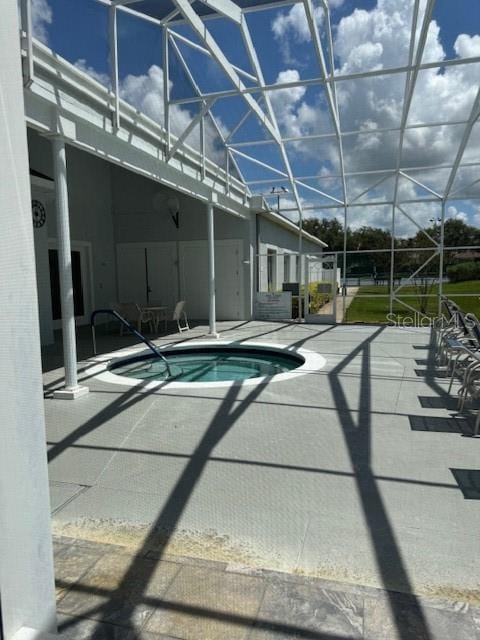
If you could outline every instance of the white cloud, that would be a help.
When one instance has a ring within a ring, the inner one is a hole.
[[[480,56],[480,35],[475,35],[471,37],[465,34],[460,34],[457,38],[455,42],[454,47],[456,53],[459,57],[464,58]]]
[[[282,38],[290,32],[299,42],[305,42],[310,40],[310,32],[305,11],[302,3],[297,3],[287,12],[282,12],[277,15],[272,24],[272,29],[275,37]],[[317,25],[321,25],[323,21],[324,13],[322,5],[319,2],[314,8],[314,14]],[[344,0],[329,0],[329,4],[330,8],[337,8],[343,4]]]
[[[164,121],[163,88],[163,70],[156,65],[152,65],[146,74],[136,76],[128,75],[122,80],[120,92],[122,98],[149,117],[163,125]],[[206,155],[212,160],[220,164],[224,163],[225,154],[218,144],[218,135],[213,124],[206,119],[205,134]],[[179,137],[183,133],[195,115],[188,110],[177,105],[171,105],[170,110],[170,124],[172,132]],[[197,126],[186,139],[186,143],[198,150],[200,146],[200,137],[199,126]],[[216,121],[223,134],[226,134],[226,129],[217,117]],[[170,91],[173,84],[170,80]]]
[[[310,32],[303,4],[299,3],[293,6],[287,13],[281,12],[275,19],[272,24],[272,30],[276,38],[283,38],[290,33],[300,42],[305,42],[310,40]],[[317,24],[323,20],[323,9],[317,7],[314,11]]]
[[[156,65],[151,65],[146,74],[134,75],[128,75],[120,82],[120,96],[130,104],[149,117],[163,125],[164,120],[163,99],[163,70]],[[53,11],[46,0],[32,0],[32,24],[34,36],[44,43],[48,44],[48,25],[52,24],[53,18]],[[220,164],[224,162],[224,151],[219,149],[217,132],[212,123],[206,120],[206,129],[205,141],[207,157]],[[180,135],[187,127],[194,116],[188,109],[173,105],[170,109],[170,120],[172,132],[176,135]],[[85,73],[104,86],[110,87],[110,78],[108,74],[100,73],[83,59],[79,59],[73,64],[81,71]],[[187,138],[186,142],[198,150],[200,146],[200,136],[198,125]],[[222,122],[217,118],[216,123],[225,136],[227,132]]]
[[[134,75],[130,74],[120,81],[120,97],[153,120],[163,125],[164,121],[163,88],[163,70],[157,65],[152,65],[145,74]],[[205,133],[206,156],[219,164],[223,164],[225,155],[224,151],[219,146],[217,132],[211,121],[206,120]],[[170,122],[171,130],[174,135],[180,136],[190,123],[195,114],[189,110],[178,105],[171,105],[170,110]],[[110,77],[106,74],[97,72],[94,68],[88,65],[85,59],[80,59],[75,62],[76,67],[103,85],[110,86]],[[197,126],[186,139],[186,143],[198,150],[200,149],[200,137],[199,126]],[[222,133],[226,136],[227,132],[221,121],[217,117],[217,123]],[[173,85],[170,80],[170,91]]]
[[[311,35],[304,7],[302,3],[295,3],[288,12],[279,12],[272,23],[272,30],[275,38],[282,41],[282,55],[285,62],[290,63],[295,62],[295,58],[292,45],[296,42],[301,43],[309,42],[311,39]],[[324,11],[322,5],[317,1],[314,5],[314,16],[317,28],[321,27],[324,17]],[[331,9],[336,8],[342,5],[345,0],[328,0]]]
[[[357,9],[340,20],[336,30],[334,46],[337,62],[337,73],[348,74],[366,70],[397,67],[407,63],[410,41],[412,4],[395,0],[378,0],[376,7],[369,11]],[[478,64],[420,71],[409,113],[408,124],[461,121],[467,119],[478,89]],[[405,74],[389,75],[336,83],[342,131],[368,130],[398,127],[401,121],[405,83]],[[453,163],[463,131],[463,125],[410,129],[405,136],[401,166],[410,167]],[[398,132],[379,133],[343,137],[346,171],[395,169],[399,137]],[[307,94],[278,92],[277,112],[285,134],[298,136],[330,128],[328,111],[324,102],[315,101]],[[335,174],[339,169],[337,145],[334,139],[296,143],[295,150],[299,157],[308,155],[315,163],[312,172],[325,173],[326,166]],[[308,37],[297,14],[290,11],[281,22],[272,25],[274,35],[286,41]],[[439,25],[433,20],[429,26],[423,61],[446,59]],[[460,34],[453,46],[458,57],[480,56],[480,35]],[[441,192],[444,188],[448,171],[428,174],[428,185]],[[400,198],[407,199],[418,195],[418,189],[405,179],[400,186]],[[479,160],[480,127],[473,131],[475,139],[466,150]],[[357,194],[372,183],[366,179],[350,179],[349,183]],[[428,221],[428,210],[423,204],[414,215]],[[285,72],[293,80],[296,70],[291,68],[277,77],[280,82]],[[384,212],[371,210],[368,215],[380,220]],[[425,0],[421,0],[420,19],[425,9]],[[463,178],[466,183],[470,173],[464,170]],[[421,180],[422,174],[414,174]]]
[[[97,72],[94,68],[87,64],[86,59],[78,59],[74,64],[74,66],[84,73],[85,73],[104,86],[109,87],[110,85],[110,79],[108,75],[104,73]]]
[[[272,106],[280,126],[291,136],[302,135],[301,120],[301,116],[299,112],[299,103],[307,92],[304,86],[299,86],[288,89],[280,89],[270,93]],[[277,83],[297,82],[301,78],[297,69],[288,69],[280,73],[277,78]],[[301,103],[307,107],[306,103]]]
[[[460,220],[468,224],[469,218],[468,214],[462,211],[460,211],[454,206],[450,206],[447,208],[446,215],[447,213],[447,218],[452,218],[458,220]]]
[[[48,44],[48,26],[52,23],[53,15],[50,7],[46,0],[32,0],[31,9],[33,35],[44,44]]]

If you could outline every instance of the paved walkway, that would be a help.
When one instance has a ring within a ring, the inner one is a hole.
[[[332,640],[360,637],[359,617],[364,638],[434,640],[471,638],[473,620],[478,622],[479,584],[480,481],[478,439],[471,439],[473,414],[458,415],[455,400],[447,394],[448,381],[438,377],[430,357],[428,330],[367,326],[322,326],[256,322],[218,323],[222,338],[280,343],[321,352],[327,360],[326,368],[286,381],[257,386],[185,391],[165,388],[155,393],[104,383],[95,378],[85,379],[85,362],[78,366],[91,394],[74,402],[52,400],[52,390],[62,383],[58,343],[44,356],[48,450],[54,533],[85,541],[81,544],[113,543],[124,547],[123,565],[97,563],[97,552],[89,551],[91,572],[87,588],[94,596],[92,608],[68,609],[75,596],[62,598],[62,613],[91,617],[109,610],[112,591],[125,601],[133,595],[148,611],[144,621],[147,628],[181,639],[247,638],[256,617],[278,624],[270,631],[256,629],[252,639],[321,638]],[[335,599],[338,592],[356,594],[362,584],[376,589],[383,605],[356,599],[354,606]],[[186,610],[176,604],[183,595],[197,623],[164,622],[165,614],[151,612],[152,607],[184,614]],[[244,635],[205,630],[205,619],[221,624],[224,610],[234,613],[228,621]],[[99,345],[105,352],[132,343],[130,336],[99,335]],[[184,581],[176,567],[184,564],[207,566],[212,576],[201,575]],[[79,357],[89,357],[91,348],[88,333],[79,332]],[[227,603],[208,594],[226,590],[223,580],[231,580],[233,594]],[[68,559],[80,545],[73,545],[63,558],[72,571],[70,583],[79,577]],[[203,337],[206,332],[204,325],[181,337],[184,341]],[[130,606],[127,623],[136,625],[137,615]],[[417,594],[392,599],[385,591]],[[302,587],[287,587],[303,576],[308,576]],[[325,602],[341,602],[329,615]],[[279,598],[286,606],[273,605],[269,594]],[[281,572],[280,590],[270,583]],[[156,340],[161,345],[180,336],[169,336]],[[166,586],[163,593],[157,583],[157,571]],[[217,602],[220,613],[205,615]],[[167,562],[168,579],[161,576]],[[317,585],[326,587],[320,598]],[[86,592],[79,584],[74,594]],[[165,597],[169,605],[154,600]]]
[[[480,609],[458,602],[422,599],[397,593],[270,571],[252,570],[229,564],[176,556],[161,556],[153,549],[136,556],[121,547],[57,537],[55,544],[59,632],[64,640],[322,640],[473,640],[480,631]],[[148,585],[143,585],[144,575],[148,575]],[[128,584],[123,580],[126,573],[130,578]]]
[[[337,322],[343,322],[344,316],[343,297],[340,293],[336,298],[336,318]],[[352,302],[355,296],[358,291],[359,287],[348,287],[347,291],[347,295],[345,297],[345,312]],[[321,309],[321,315],[331,315],[333,308],[333,300],[324,305]]]

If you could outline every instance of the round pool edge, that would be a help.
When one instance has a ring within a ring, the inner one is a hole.
[[[113,373],[112,368],[135,357],[152,354],[150,350],[140,346],[124,349],[99,356],[93,359],[93,365],[83,372],[85,376],[94,378],[102,382],[129,387],[137,387],[142,390],[150,392],[161,389],[204,389],[227,388],[235,386],[253,386],[289,380],[322,369],[326,363],[324,356],[313,351],[301,348],[294,348],[283,344],[252,341],[240,342],[235,341],[205,340],[200,339],[183,343],[169,343],[160,347],[159,351],[180,351],[194,348],[211,347],[228,347],[242,349],[255,349],[299,356],[303,358],[304,362],[290,371],[268,376],[249,378],[242,380],[202,382],[156,381],[146,381],[141,379],[122,376]]]

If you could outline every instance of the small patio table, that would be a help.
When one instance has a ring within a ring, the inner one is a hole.
[[[158,305],[142,305],[141,310],[147,312],[152,313],[155,332],[158,332],[158,327],[161,320],[163,319],[165,324],[165,334],[167,330],[167,307]]]

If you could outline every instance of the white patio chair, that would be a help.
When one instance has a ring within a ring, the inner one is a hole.
[[[173,315],[173,320],[176,321],[178,330],[181,334],[184,331],[188,331],[190,328],[188,323],[188,319],[186,313],[186,301],[178,301],[175,307]],[[181,324],[182,318],[184,323],[183,325]]]
[[[143,326],[145,325],[149,328],[150,332],[154,332],[154,315],[150,312],[142,309],[138,303],[132,302],[120,303],[117,310],[120,315],[124,317],[127,321],[136,326],[138,331],[142,333]],[[121,323],[120,330],[120,335],[123,335],[124,325]]]

